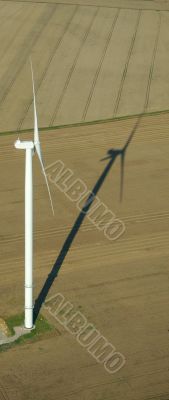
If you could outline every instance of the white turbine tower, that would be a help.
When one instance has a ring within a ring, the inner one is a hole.
[[[15,143],[15,148],[22,149],[26,151],[25,169],[25,328],[29,329],[33,329],[33,190],[32,167],[32,158],[35,152],[37,153],[45,179],[48,191],[53,214],[54,214],[54,210],[50,191],[48,182],[43,163],[39,138],[38,125],[36,107],[34,80],[32,64],[30,61],[31,67],[32,78],[33,94],[34,116],[34,141],[21,141],[18,139]]]

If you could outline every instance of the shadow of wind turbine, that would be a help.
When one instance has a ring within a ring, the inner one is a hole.
[[[95,198],[104,182],[114,162],[116,157],[111,157],[111,158],[96,183],[93,189],[90,193],[84,205],[70,231],[55,262],[50,273],[49,274],[37,298],[35,302],[34,309],[34,323],[35,323],[43,303],[45,300],[54,281],[57,276],[60,269],[69,250],[72,244],[74,239],[78,232],[87,214],[95,199]]]
[[[125,145],[122,149],[112,149],[107,152],[108,156],[107,156],[100,161],[109,160],[101,175],[94,186],[73,225],[65,241],[55,262],[41,290],[35,302],[34,309],[34,323],[35,323],[41,308],[59,271],[70,248],[88,212],[94,201],[96,196],[101,188],[108,174],[116,159],[119,155],[124,158],[125,153],[131,141],[138,126],[140,119],[140,117],[134,127]],[[122,177],[122,183],[123,181],[123,175]]]
[[[121,168],[120,177],[121,175],[120,182],[120,203],[123,199],[124,180],[124,172],[125,160],[126,152],[140,124],[141,119],[143,114],[140,114],[125,144],[123,148],[121,149],[111,149],[106,153],[108,154],[107,157],[103,158],[101,161],[108,159],[114,159],[118,156],[122,157],[121,158]]]

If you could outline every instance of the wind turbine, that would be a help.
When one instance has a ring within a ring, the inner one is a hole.
[[[34,141],[20,141],[19,137],[15,144],[15,149],[21,149],[26,151],[25,166],[25,319],[24,323],[26,329],[33,329],[33,264],[33,187],[32,164],[32,159],[34,154],[37,153],[44,176],[46,183],[49,195],[52,211],[54,216],[54,210],[50,191],[48,182],[43,163],[38,129],[38,124],[36,106],[35,89],[32,63],[30,60],[32,79],[33,96],[34,118]]]

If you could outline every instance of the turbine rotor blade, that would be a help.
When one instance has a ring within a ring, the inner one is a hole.
[[[108,160],[106,159],[111,159],[111,156],[107,156],[99,160],[101,161]]]
[[[36,107],[36,101],[35,92],[34,77],[33,68],[31,58],[30,61],[31,71],[32,77],[32,81],[33,97],[34,114],[34,144],[38,146],[37,147],[36,151],[40,153],[41,153],[39,137],[38,126],[37,114]]]
[[[136,121],[134,126],[127,140],[125,145],[124,146],[124,150],[126,150],[132,140],[133,137],[141,121],[141,119],[143,115],[143,114],[144,113],[140,114]]]
[[[51,194],[47,177],[43,163],[41,151],[40,141],[39,138],[38,123],[36,106],[35,87],[34,83],[34,79],[33,68],[31,58],[30,61],[31,68],[32,80],[33,96],[34,114],[34,143],[35,149],[37,153],[45,179],[49,196],[50,201],[53,214],[54,216],[54,209]]]
[[[120,192],[120,201],[122,201],[123,195],[124,177],[124,165],[125,155],[128,147],[131,142],[136,131],[140,124],[142,116],[144,115],[144,111],[140,114],[136,121],[132,130],[121,152],[121,175]]]
[[[42,168],[42,172],[43,172],[47,187],[48,192],[51,205],[53,216],[54,214],[54,210],[53,203],[50,190],[48,181],[47,177],[43,163],[42,158],[38,155],[40,163]]]

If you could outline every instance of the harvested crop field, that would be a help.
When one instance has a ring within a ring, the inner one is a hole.
[[[142,400],[159,399],[168,400],[169,394],[169,357],[168,353],[169,327],[168,315],[169,299],[168,263],[169,251],[168,224],[169,215],[168,208],[168,158],[169,138],[168,134],[169,114],[165,113],[159,115],[143,116],[127,149],[125,161],[123,202],[119,202],[120,180],[120,159],[118,151],[124,146],[137,119],[132,118],[101,124],[45,131],[41,133],[42,146],[46,166],[60,159],[67,168],[71,169],[75,178],[80,178],[87,186],[89,190],[97,186],[97,197],[125,224],[125,231],[118,239],[111,241],[89,221],[87,215],[74,231],[73,240],[63,246],[75,225],[80,212],[75,202],[71,202],[53,183],[50,184],[54,202],[55,212],[54,219],[49,207],[48,196],[36,156],[34,160],[35,236],[35,287],[34,294],[37,298],[55,263],[61,267],[58,276],[54,279],[47,298],[59,292],[78,309],[83,313],[86,317],[126,358],[126,363],[121,370],[112,376],[56,321],[52,320],[57,329],[54,335],[31,345],[27,344],[0,354],[0,393],[11,400],[30,399],[113,400]],[[1,181],[0,214],[1,227],[0,248],[1,257],[0,304],[0,315],[4,316],[21,312],[23,306],[24,256],[24,203],[23,199],[24,171],[24,154],[15,150],[13,144],[18,135],[0,136],[0,159]],[[117,154],[108,172],[104,173],[110,159],[101,161],[111,149],[111,154]],[[22,138],[30,138],[32,134],[22,134]],[[57,258],[64,247],[64,257]]]
[[[32,93],[29,60],[31,54],[35,71],[37,98],[39,115],[39,123],[41,127],[46,127],[86,121],[106,119],[116,116],[139,114],[144,110],[151,111],[167,110],[169,106],[169,1],[135,1],[97,0],[93,2],[80,0],[73,3],[69,1],[32,2],[26,1],[0,1],[0,35],[1,39],[0,58],[0,131],[13,131],[32,127]]]

